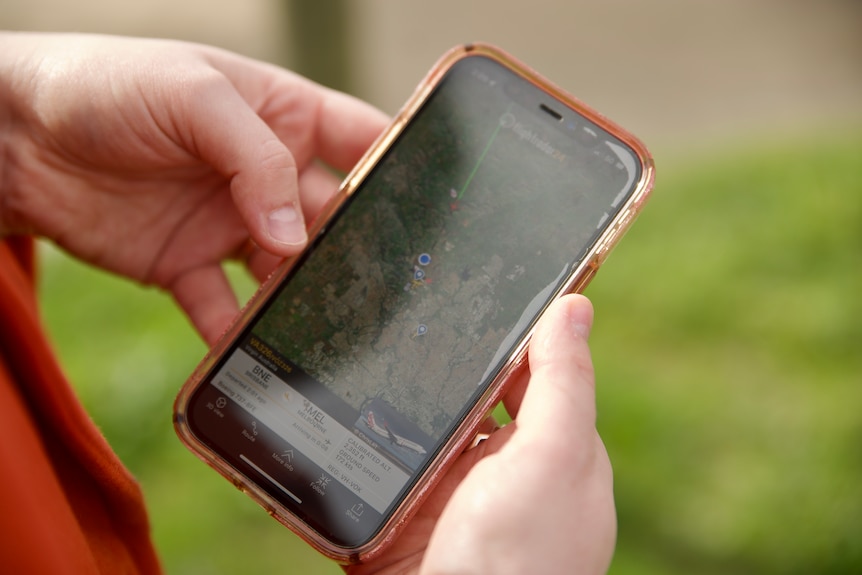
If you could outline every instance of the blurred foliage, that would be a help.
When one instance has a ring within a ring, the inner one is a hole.
[[[613,575],[862,573],[862,225],[862,137],[818,138],[734,152],[681,166],[658,166],[658,186],[645,211],[588,291],[598,311],[592,342],[599,383],[599,427],[614,463],[620,529]],[[150,507],[154,533],[168,572],[177,575],[262,572],[337,573],[341,570],[315,554],[229,484],[185,451],[173,434],[170,415],[173,396],[206,349],[166,296],[91,270],[44,247],[42,293],[45,317],[67,371],[86,405],[123,460],[141,480]],[[233,269],[240,292],[247,296],[253,286]]]
[[[600,429],[614,463],[620,527],[618,552],[613,573],[800,573],[862,573],[862,238],[862,141],[858,137],[795,142],[757,152],[738,151],[705,165],[661,172],[652,202],[588,291],[598,309],[593,345],[599,383]]]

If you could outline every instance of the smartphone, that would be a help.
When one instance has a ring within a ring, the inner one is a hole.
[[[455,458],[466,448],[523,363],[535,323],[555,297],[584,288],[642,206],[652,186],[654,170],[650,155],[638,140],[499,49],[483,44],[468,44],[449,51],[433,68],[384,134],[346,178],[338,194],[312,228],[308,247],[274,273],[182,388],[175,405],[175,428],[187,447],[325,555],[344,563],[361,562],[382,553]]]

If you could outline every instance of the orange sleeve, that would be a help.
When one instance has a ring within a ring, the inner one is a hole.
[[[33,285],[32,240],[19,238],[0,241],[0,469],[0,564],[4,573],[52,573],[150,574],[162,572],[151,542],[148,523],[139,486],[117,458],[74,395],[49,346],[39,320]]]

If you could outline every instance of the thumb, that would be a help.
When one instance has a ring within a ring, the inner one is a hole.
[[[595,433],[596,412],[594,371],[587,341],[593,318],[593,308],[588,299],[580,295],[567,295],[552,304],[537,326],[529,349],[530,381],[517,415],[518,431],[527,439],[533,436],[541,436],[544,441],[549,441],[548,431],[550,425],[555,430],[553,435],[568,443],[593,440]]]
[[[231,193],[236,207],[254,241],[266,251],[282,256],[294,255],[307,243],[307,234],[299,197],[298,172],[296,162],[292,154],[265,122],[258,116],[227,79],[222,76],[220,81],[210,85],[206,97],[188,99],[188,108],[185,112],[190,132],[189,137],[201,159],[230,180]]]

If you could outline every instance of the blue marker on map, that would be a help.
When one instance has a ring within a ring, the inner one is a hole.
[[[419,336],[425,335],[427,332],[427,326],[424,324],[420,324],[417,328],[416,335]]]
[[[419,255],[418,259],[418,263],[423,266],[425,266],[429,265],[431,261],[431,257],[428,253],[423,253]]]
[[[416,269],[414,272],[414,279],[418,281],[420,281],[425,277],[425,273],[424,270],[420,269]]]

